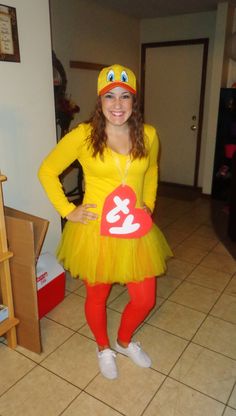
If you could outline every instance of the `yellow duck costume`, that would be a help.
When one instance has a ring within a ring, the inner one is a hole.
[[[152,224],[151,229],[144,235],[138,238],[123,238],[101,234],[101,218],[105,201],[110,194],[121,185],[122,181],[120,173],[125,171],[129,156],[117,153],[106,147],[102,159],[99,155],[92,157],[93,150],[88,144],[88,138],[91,133],[91,123],[81,123],[64,137],[44,160],[39,171],[39,178],[50,200],[61,216],[66,217],[76,206],[67,200],[58,177],[72,162],[78,159],[83,169],[85,184],[85,192],[82,204],[97,204],[96,208],[90,209],[98,214],[98,219],[85,224],[67,221],[63,233],[57,252],[58,259],[73,276],[86,280],[89,284],[100,283],[111,283],[118,282],[122,284],[134,281],[141,281],[148,277],[159,275],[164,273],[166,269],[165,259],[173,255],[163,235],[156,225]],[[131,159],[125,183],[129,187],[133,190],[136,196],[136,209],[141,208],[145,204],[153,211],[155,203],[158,177],[157,157],[158,151],[158,140],[156,131],[151,125],[144,125],[145,144],[149,155],[140,159]],[[136,82],[135,75],[129,69],[119,65],[113,65],[101,71],[98,80],[98,95],[102,95],[114,87],[121,86],[134,94],[136,93]],[[116,168],[119,162],[120,171]]]

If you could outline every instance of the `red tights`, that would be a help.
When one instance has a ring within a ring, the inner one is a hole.
[[[146,317],[155,304],[156,298],[156,277],[148,278],[141,282],[136,283],[132,282],[127,284],[127,288],[130,296],[130,300],[123,312],[118,333],[118,340],[122,342],[129,343],[133,334],[136,329]],[[108,284],[104,284],[88,285],[86,282],[87,296],[85,306],[85,313],[88,324],[95,337],[96,341],[99,346],[109,346],[109,340],[107,330],[106,301],[109,295],[112,285]]]

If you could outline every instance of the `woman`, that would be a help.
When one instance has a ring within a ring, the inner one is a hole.
[[[88,324],[96,339],[98,360],[101,373],[109,379],[115,379],[118,374],[115,360],[116,354],[111,348],[107,333],[106,310],[106,302],[113,283],[126,284],[131,299],[122,315],[115,350],[130,357],[140,367],[151,367],[151,360],[138,343],[132,341],[132,335],[154,306],[156,297],[156,276],[165,273],[165,259],[172,254],[167,242],[158,228],[152,223],[151,214],[154,208],[157,185],[157,163],[158,141],[155,129],[151,126],[143,125],[137,104],[135,75],[131,70],[119,65],[113,65],[100,71],[97,88],[98,98],[94,113],[89,123],[82,123],[63,138],[42,163],[39,172],[39,178],[47,193],[49,198],[61,216],[67,219],[57,254],[58,258],[73,277],[78,277],[84,281],[87,291],[85,313]],[[58,177],[77,158],[83,167],[85,182],[85,194],[82,204],[77,207],[66,199]]]

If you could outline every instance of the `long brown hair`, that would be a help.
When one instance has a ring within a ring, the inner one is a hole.
[[[133,159],[141,158],[147,156],[147,150],[145,144],[144,130],[142,117],[141,113],[139,109],[137,97],[134,95],[132,95],[133,102],[132,113],[128,121],[129,126],[130,130],[131,148],[130,153]],[[98,154],[102,157],[107,142],[106,125],[106,120],[104,115],[102,111],[101,99],[99,95],[96,104],[95,109],[89,121],[92,127],[91,135],[88,138],[88,143],[93,149],[93,158]]]

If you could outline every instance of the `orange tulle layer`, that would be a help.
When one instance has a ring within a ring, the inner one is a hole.
[[[77,277],[91,284],[100,283],[113,283],[117,282],[123,284],[133,281],[141,281],[148,277],[157,276],[166,272],[166,259],[173,256],[171,250],[164,236],[157,226],[153,225],[152,229],[143,237],[135,239],[124,239],[100,235],[100,224],[96,221],[86,225],[79,223],[73,223],[68,221],[64,228],[62,237],[57,252],[58,260],[63,264],[64,268],[70,272],[73,277]]]

